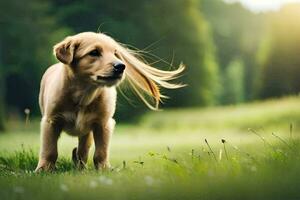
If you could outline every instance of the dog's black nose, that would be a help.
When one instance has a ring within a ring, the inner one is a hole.
[[[114,72],[119,74],[123,73],[124,70],[126,66],[122,63],[115,63],[113,64],[114,70]]]

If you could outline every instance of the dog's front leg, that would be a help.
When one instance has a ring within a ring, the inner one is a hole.
[[[37,168],[35,170],[36,172],[43,171],[50,171],[54,169],[55,167],[55,163],[57,159],[58,155],[57,148],[57,143],[61,130],[61,129],[58,124],[57,124],[49,118],[43,117],[41,124],[41,143],[39,160]]]
[[[103,169],[108,168],[110,167],[109,158],[109,148],[110,140],[114,127],[115,123],[113,119],[109,119],[107,123],[103,124],[96,124],[93,131],[95,145],[94,164],[96,169]]]

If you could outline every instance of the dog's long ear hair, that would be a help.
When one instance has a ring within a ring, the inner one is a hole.
[[[157,110],[160,102],[161,102],[162,98],[167,98],[167,96],[162,95],[160,91],[160,87],[171,89],[179,88],[186,86],[183,84],[177,84],[171,83],[168,81],[178,78],[186,67],[182,64],[180,64],[179,68],[173,71],[165,71],[157,69],[147,64],[141,60],[139,55],[137,52],[119,44],[120,45],[118,53],[120,54],[121,59],[125,62],[126,66],[126,77],[129,83],[135,92],[141,99],[150,109]],[[155,102],[153,106],[151,102],[147,96]]]

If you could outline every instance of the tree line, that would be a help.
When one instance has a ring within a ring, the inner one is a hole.
[[[258,99],[275,97],[299,93],[300,87],[300,81],[297,77],[300,71],[300,27],[298,22],[300,6],[295,4],[286,6],[278,12],[259,14],[255,14],[244,8],[239,4],[227,4],[220,0],[129,0],[125,2],[120,0],[107,1],[101,0],[25,0],[21,2],[17,0],[0,1],[0,129],[4,129],[4,121],[10,116],[18,116],[28,107],[35,116],[39,113],[37,99],[40,79],[47,66],[57,62],[52,55],[52,46],[66,36],[85,31],[100,31],[108,34],[121,42],[143,50],[145,59],[156,66],[163,69],[171,69],[183,62],[188,68],[179,81],[188,84],[188,87],[174,91],[164,91],[171,98],[165,102],[162,107],[181,107],[204,106],[223,104],[234,104]],[[121,87],[122,92],[126,98],[119,94],[118,113],[116,117],[121,120],[134,118],[145,111],[144,107],[131,93],[126,87]],[[132,109],[133,103],[136,114],[127,115]]]

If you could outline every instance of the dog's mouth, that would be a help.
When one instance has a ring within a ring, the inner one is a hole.
[[[92,76],[92,78],[96,84],[98,84],[103,85],[101,84],[108,85],[113,85],[120,81],[122,78],[123,77],[122,74],[117,74],[119,75],[104,76],[98,75]]]
[[[101,80],[108,81],[112,81],[117,80],[122,78],[122,75],[118,75],[108,76],[102,76],[98,75],[97,77],[96,75],[96,81],[103,81]]]

